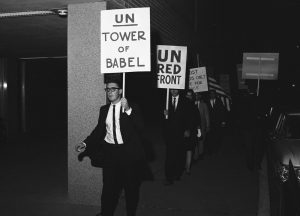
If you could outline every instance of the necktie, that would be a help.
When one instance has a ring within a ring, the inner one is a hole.
[[[115,112],[115,105],[113,105],[113,136],[115,144],[118,144],[116,134],[116,127]]]
[[[173,101],[173,108],[175,112],[176,109],[176,98],[174,96]]]

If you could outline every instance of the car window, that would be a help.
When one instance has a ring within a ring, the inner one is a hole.
[[[276,130],[278,122],[279,122],[279,118],[280,114],[278,110],[273,108],[272,106],[269,112],[269,115],[267,119],[267,129],[271,131],[272,131]]]
[[[286,121],[284,123],[285,133],[285,137],[289,139],[300,139],[300,116],[298,115],[287,115]]]
[[[279,135],[282,131],[283,126],[283,122],[285,118],[285,115],[284,114],[280,114],[280,115],[276,124],[275,131],[275,133]]]

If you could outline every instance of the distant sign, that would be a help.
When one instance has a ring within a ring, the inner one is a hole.
[[[243,79],[259,79],[272,80],[276,80],[278,77],[278,71],[279,53],[244,53],[243,55],[242,76]]]
[[[157,59],[158,69],[157,74],[158,88],[165,88],[184,89],[185,87],[186,66],[187,48],[186,46],[172,46],[158,45],[157,48]]]
[[[126,72],[149,71],[151,67],[150,39],[150,8],[133,8],[129,9],[102,10],[101,15],[101,73],[115,73]]]
[[[191,89],[195,92],[201,92],[208,91],[208,84],[207,79],[206,68],[204,67],[200,67],[198,68],[194,68],[190,69],[189,84],[189,89]]]

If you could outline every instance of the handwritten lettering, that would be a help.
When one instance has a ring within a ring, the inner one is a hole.
[[[181,72],[181,66],[176,64],[172,65],[174,64],[158,64],[158,73],[164,73],[173,74],[177,74]]]
[[[146,40],[145,36],[145,32],[143,31],[131,31],[127,32],[102,32],[102,34],[104,37],[104,41],[135,41]]]
[[[157,78],[159,83],[162,84],[173,84],[178,85],[180,84],[180,80],[181,76],[179,75],[168,75],[170,74],[162,75],[158,74],[158,77]]]
[[[112,58],[106,58],[106,67],[109,68],[117,68],[134,67],[145,67],[145,65],[140,63],[140,61],[139,57],[130,57],[126,58],[116,58],[110,59]]]

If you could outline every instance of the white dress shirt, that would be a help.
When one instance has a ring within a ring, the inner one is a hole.
[[[106,121],[106,132],[107,132],[104,140],[108,143],[113,144],[115,144],[113,134],[113,104],[111,104],[108,111]],[[120,117],[121,105],[121,101],[117,102],[119,103],[114,104],[115,106],[115,117],[116,133],[116,137],[118,144],[122,144],[124,143],[122,137],[120,127]],[[130,115],[132,110],[131,107],[129,110],[125,111],[127,115]]]
[[[175,97],[172,96],[172,107],[173,105],[174,97],[175,99],[175,105],[174,110],[176,110],[178,103],[179,95],[178,95]]]
[[[215,99],[210,99],[210,102],[213,109],[215,104]]]

